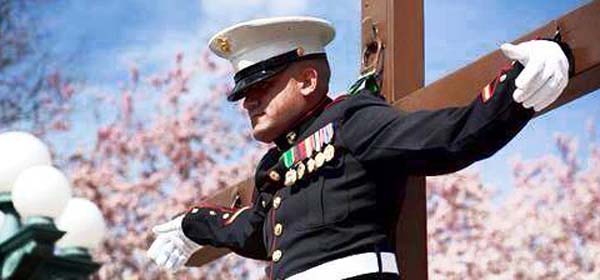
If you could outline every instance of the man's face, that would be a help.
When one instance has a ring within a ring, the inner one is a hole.
[[[263,142],[272,142],[276,138],[291,129],[293,124],[302,116],[306,103],[300,91],[301,83],[291,75],[292,69],[288,68],[268,80],[259,82],[248,89],[242,106],[247,110],[253,130],[253,135],[256,140]]]

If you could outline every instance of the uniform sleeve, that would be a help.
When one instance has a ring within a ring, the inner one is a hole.
[[[505,70],[481,92],[480,96],[467,106],[409,113],[400,112],[376,96],[364,92],[350,98],[340,133],[342,142],[357,159],[368,167],[377,167],[381,164],[388,166],[397,166],[411,175],[438,175],[457,171],[477,161],[491,156],[502,147],[519,132],[534,115],[534,110],[524,108],[521,104],[515,102],[512,97],[515,86],[514,81],[523,68],[522,64],[516,63],[509,69]]]
[[[264,243],[263,226],[265,219],[269,210],[272,194],[264,190],[264,185],[268,182],[264,178],[266,169],[276,161],[277,150],[273,149],[266,153],[259,163],[255,176],[255,183],[256,187],[253,196],[251,205],[240,208],[230,208],[218,207],[213,205],[203,204],[193,208],[185,214],[182,224],[182,228],[185,235],[192,240],[201,245],[209,245],[215,247],[225,247],[242,256],[255,259],[264,260],[269,260],[267,249]]]
[[[270,195],[263,193],[255,193],[252,205],[241,208],[226,208],[207,205],[202,205],[192,208],[185,216],[182,223],[182,228],[185,235],[195,242],[201,245],[209,245],[215,247],[225,247],[244,257],[263,260],[268,260],[266,248],[263,241],[263,225],[267,210],[262,202]]]

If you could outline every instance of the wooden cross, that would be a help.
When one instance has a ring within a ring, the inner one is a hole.
[[[374,27],[385,46],[383,92],[390,103],[400,110],[409,111],[438,109],[453,106],[463,106],[468,104],[478,95],[480,91],[508,61],[499,51],[495,51],[429,85],[424,88],[423,0],[362,0],[363,33],[362,42],[363,49],[372,42]],[[560,98],[541,114],[567,103],[590,92],[600,88],[600,34],[597,29],[600,25],[600,0],[595,0],[519,38],[515,43],[542,37],[551,37],[559,27],[563,38],[573,49],[575,58],[575,75],[570,80],[569,85]],[[427,279],[427,251],[425,177],[415,177],[409,181],[400,216],[397,223],[396,236],[398,263],[403,279]],[[249,204],[254,186],[252,177],[217,194],[209,200],[220,205],[229,205],[239,194],[244,204]],[[197,252],[188,262],[187,266],[201,266],[228,253],[228,250],[205,247]]]

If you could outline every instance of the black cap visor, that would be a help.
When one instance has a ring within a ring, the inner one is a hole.
[[[244,98],[248,89],[252,86],[258,83],[269,79],[281,72],[289,65],[282,65],[277,67],[273,67],[270,69],[265,69],[242,78],[238,80],[236,79],[235,85],[231,92],[228,94],[227,99],[230,102],[234,102]]]

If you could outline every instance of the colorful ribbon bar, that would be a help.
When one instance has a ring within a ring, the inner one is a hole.
[[[280,157],[280,160],[284,165],[287,169],[295,165],[294,164],[307,158],[310,158],[314,152],[321,152],[327,144],[331,144],[334,134],[334,127],[333,123],[329,123],[314,133],[298,143],[297,145],[289,149]]]

